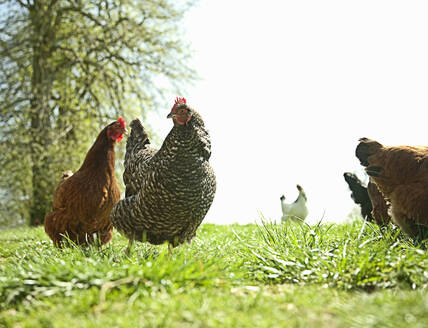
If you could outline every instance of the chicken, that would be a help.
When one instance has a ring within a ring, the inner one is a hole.
[[[372,203],[368,193],[367,187],[365,187],[363,183],[356,175],[349,172],[344,172],[344,178],[348,185],[351,192],[351,197],[356,204],[360,205],[361,213],[362,217],[368,221],[373,221],[372,213]]]
[[[200,115],[193,109],[188,106],[184,98],[177,98],[171,111],[167,118],[172,118],[174,125],[159,150],[151,147],[148,137],[139,119],[132,121],[130,125],[132,129],[126,145],[125,166],[123,177],[126,188],[125,199],[120,200],[113,208],[111,215],[111,220],[115,228],[129,239],[128,254],[134,240],[141,241],[146,241],[155,245],[168,242],[170,248],[192,239],[196,234],[196,230],[204,218],[213,201],[216,189],[216,181],[214,172],[208,162],[211,155],[211,144],[208,132]]]
[[[69,171],[65,171],[59,184],[54,194],[53,205],[53,210],[46,214],[44,224],[45,230],[56,246],[62,246],[65,237],[78,244],[85,245],[98,242],[105,244],[111,240],[113,227],[109,218],[112,207],[120,198],[120,191],[115,176],[115,152],[114,145],[121,140],[126,129],[124,118],[119,118],[118,120],[110,124],[101,131],[93,145],[89,150],[81,167],[73,174]]]
[[[308,215],[308,211],[306,203],[307,199],[306,195],[303,189],[300,185],[296,185],[299,192],[297,199],[293,203],[289,204],[285,203],[285,196],[283,195],[280,197],[282,210],[283,215],[281,219],[282,223],[288,222],[286,220],[300,221],[304,221]]]
[[[373,183],[370,178],[367,188],[368,194],[370,198],[372,205],[372,210],[371,214],[375,221],[379,226],[385,226],[392,220],[388,212],[389,208],[389,205],[382,194],[379,190],[375,183]]]
[[[428,147],[418,146],[398,146],[392,147],[384,146],[378,142],[367,138],[362,138],[356,149],[356,156],[365,169],[370,178],[376,185],[386,200],[390,202],[390,212],[392,221],[398,225],[403,231],[409,235],[418,239],[427,237],[428,233]]]

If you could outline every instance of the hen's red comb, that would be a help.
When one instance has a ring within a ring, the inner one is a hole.
[[[184,97],[180,98],[180,97],[176,97],[175,102],[176,106],[177,105],[181,103],[182,103],[186,104],[186,100]]]
[[[126,128],[125,123],[125,121],[123,117],[119,117],[117,121],[121,124],[124,129]]]
[[[179,98],[181,97],[176,97],[174,105],[172,109],[175,109],[178,105],[182,104],[186,104],[186,99],[183,97]]]

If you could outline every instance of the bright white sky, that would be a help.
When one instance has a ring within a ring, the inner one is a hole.
[[[360,0],[356,1],[340,0],[257,1],[233,0],[201,0],[200,4],[188,13],[185,24],[194,52],[192,64],[203,78],[185,96],[189,104],[201,113],[211,133],[213,155],[211,162],[217,174],[217,195],[205,221],[222,224],[254,222],[262,213],[266,218],[279,219],[281,215],[280,197],[284,192],[287,202],[293,202],[297,196],[296,184],[302,184],[308,197],[309,214],[307,222],[317,222],[324,216],[324,221],[341,221],[346,219],[354,205],[343,177],[345,171],[357,172],[361,179],[365,176],[354,153],[359,137],[373,138],[387,145],[410,144],[428,145],[427,114],[428,98],[428,1]],[[171,127],[170,120],[162,120],[161,130],[165,135]]]

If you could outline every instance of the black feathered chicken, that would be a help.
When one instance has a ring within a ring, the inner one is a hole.
[[[372,204],[367,188],[358,177],[354,174],[349,172],[344,172],[344,178],[348,185],[351,192],[351,197],[356,204],[360,205],[362,217],[368,221],[373,221],[372,210]]]

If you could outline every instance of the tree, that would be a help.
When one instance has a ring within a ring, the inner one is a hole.
[[[184,14],[192,4],[166,0],[161,1],[151,0],[0,0],[0,128],[0,191],[9,195],[2,205],[0,214],[20,218],[28,217],[31,224],[41,223],[46,212],[50,209],[52,193],[62,170],[78,167],[90,144],[102,126],[120,114],[129,114],[137,108],[150,108],[163,92],[154,81],[163,76],[177,92],[195,78],[195,72],[188,66],[189,48],[183,40],[180,24]]]

